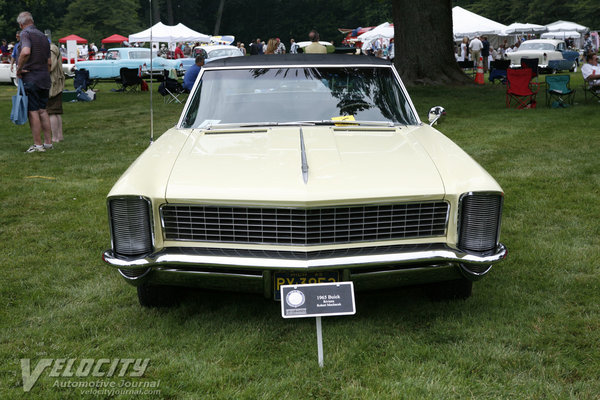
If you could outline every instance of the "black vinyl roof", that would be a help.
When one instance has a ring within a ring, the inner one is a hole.
[[[232,57],[216,60],[205,64],[205,68],[231,67],[276,66],[286,65],[303,66],[321,65],[342,66],[362,65],[385,66],[391,65],[390,61],[384,60],[376,57],[363,55],[337,54],[284,54],[282,55],[258,55],[238,57]]]

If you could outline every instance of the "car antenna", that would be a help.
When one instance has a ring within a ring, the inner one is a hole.
[[[153,78],[152,74],[153,68],[153,46],[152,25],[153,27],[152,20],[152,14],[153,10],[152,5],[152,0],[149,0],[150,28],[150,75],[149,73],[150,79],[150,137],[150,141],[149,145],[153,144],[153,96]]]

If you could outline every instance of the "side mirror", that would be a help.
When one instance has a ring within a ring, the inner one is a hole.
[[[431,108],[429,112],[428,117],[430,123],[430,127],[438,123],[437,122],[442,116],[446,115],[446,113],[445,109],[441,106],[436,106]]]

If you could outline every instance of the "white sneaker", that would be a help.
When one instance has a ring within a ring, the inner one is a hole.
[[[45,152],[45,149],[43,145],[35,145],[35,144],[31,146],[26,150],[26,153],[41,152]]]
[[[44,142],[43,147],[45,150],[49,150],[53,149],[53,144],[49,143],[51,144],[47,144],[45,143]]]

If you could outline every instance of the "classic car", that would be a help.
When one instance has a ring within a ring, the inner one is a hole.
[[[0,63],[0,83],[12,83],[16,86],[17,85],[16,68],[15,66],[11,72],[10,64],[4,63]],[[63,71],[67,77],[72,77],[74,74],[74,64],[66,64],[62,63]]]
[[[443,134],[421,120],[392,63],[372,57],[342,55],[288,54],[277,56],[233,57],[209,63],[203,68],[189,96],[178,123],[147,148],[114,185],[107,198],[111,247],[103,253],[103,261],[116,268],[126,281],[136,286],[140,303],[145,307],[169,304],[176,286],[255,292],[276,300],[282,283],[353,281],[356,291],[405,285],[431,283],[451,297],[465,298],[471,295],[472,282],[486,275],[494,264],[504,259],[508,250],[499,242],[503,189],[480,165]],[[443,114],[443,108],[433,107],[432,116]]]
[[[182,64],[182,70],[186,71],[190,67],[195,63],[195,57],[200,54],[201,51],[204,51],[205,55],[205,63],[212,62],[216,60],[228,57],[239,57],[243,56],[242,51],[238,48],[234,46],[228,45],[200,45],[202,46],[197,46],[192,49],[192,57],[188,58],[178,59]]]
[[[108,50],[104,59],[100,60],[76,61],[75,68],[79,70],[84,69],[89,70],[90,79],[107,79],[120,77],[120,68],[139,69],[141,66],[143,74],[162,74],[164,70],[181,69],[181,64],[180,60],[170,60],[160,57],[154,56],[152,59],[152,67],[150,57],[150,49],[146,48],[130,47],[124,48],[115,48]]]
[[[565,42],[561,40],[547,39],[534,39],[528,40],[522,43],[517,51],[507,54],[511,62],[511,67],[517,67],[521,66],[521,58],[538,58],[538,68],[547,72],[553,72],[565,70],[574,70],[578,62],[579,52],[568,50]]]
[[[12,83],[16,85],[17,85],[16,68],[15,66],[11,72],[11,67],[9,63],[0,63],[0,82],[5,83]]]

